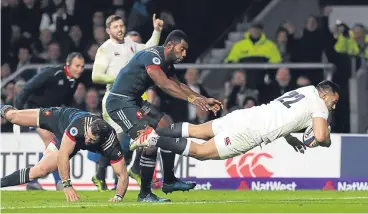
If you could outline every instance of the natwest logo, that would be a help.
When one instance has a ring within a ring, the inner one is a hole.
[[[261,182],[259,181],[255,182],[253,181],[251,185],[251,189],[254,190],[269,190],[273,191],[286,190],[294,191],[295,190],[297,186],[295,182],[289,183],[283,183],[279,181],[275,181]]]
[[[273,158],[270,154],[266,153],[260,153],[256,154],[256,153],[249,152],[239,157],[233,158],[228,159],[226,162],[226,168],[228,173],[230,177],[271,177],[274,173],[266,169],[265,166],[258,162],[263,158],[268,159],[273,159]]]
[[[350,182],[352,183],[346,182],[338,182],[337,185],[337,190],[342,191],[354,191],[356,190],[361,191],[367,191],[368,189],[368,182]]]

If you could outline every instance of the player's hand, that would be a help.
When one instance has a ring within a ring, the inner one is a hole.
[[[163,28],[164,24],[164,21],[160,19],[156,19],[156,14],[153,14],[153,18],[152,16],[153,21],[153,25],[154,29],[161,32]]]
[[[207,98],[197,97],[192,101],[191,102],[191,103],[199,107],[201,107],[199,108],[203,111],[207,111],[212,109],[210,109],[211,107],[207,104],[206,99]]]
[[[67,201],[70,202],[78,201],[80,199],[79,196],[76,191],[73,187],[67,187],[69,188],[64,188],[64,191],[66,198]]]
[[[121,202],[122,201],[122,197],[115,195],[114,197],[109,200],[109,202],[116,203],[117,202]]]
[[[285,136],[286,141],[293,147],[296,152],[300,152],[300,153],[304,154],[304,151],[307,149],[305,144],[295,137],[294,137],[290,135],[286,137]]]
[[[221,109],[223,109],[223,104],[219,101],[213,98],[207,98],[205,99],[207,104],[208,105],[210,106],[210,110],[216,115],[217,112]]]

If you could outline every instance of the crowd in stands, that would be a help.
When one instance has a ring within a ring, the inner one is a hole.
[[[144,1],[105,0],[97,7],[86,9],[86,5],[76,0],[2,0],[2,52],[1,79],[5,79],[15,71],[26,65],[33,63],[59,64],[64,62],[66,55],[71,52],[82,52],[87,63],[93,63],[98,48],[107,38],[104,23],[107,16],[113,14],[121,15],[128,23],[127,31],[138,29],[133,25],[140,25],[134,21],[143,13],[148,13],[144,9]],[[291,21],[282,22],[275,36],[265,35],[262,23],[253,23],[242,39],[234,44],[224,62],[228,63],[249,62],[279,63],[286,62],[319,62],[327,61],[337,64],[342,61],[339,54],[358,56],[362,59],[368,59],[368,35],[365,26],[358,24],[350,26],[342,22],[337,23],[334,29],[329,29],[328,20],[330,9],[327,7],[322,10],[322,16],[312,16],[306,17],[305,26],[300,37],[296,37],[297,31]],[[270,70],[259,72],[236,70],[224,85],[224,95],[223,99],[225,108],[220,116],[239,108],[247,108],[269,102],[287,91],[300,87],[318,83],[324,78],[323,70],[291,72],[288,68],[281,68],[276,71]],[[215,116],[180,101],[162,101],[160,108],[173,116],[175,120],[184,120],[196,123],[202,123],[214,118]],[[79,84],[75,94],[73,106],[82,109],[101,114],[101,97],[103,88],[88,81]],[[1,97],[2,103],[13,104],[16,95],[26,82],[35,74],[35,70],[29,70],[3,87]],[[192,89],[203,95],[211,94],[198,81],[198,71],[194,69],[187,69],[184,79]],[[161,17],[169,27],[175,25],[175,21],[169,12],[163,12]],[[336,79],[344,90],[347,86],[347,80],[346,75]],[[2,131],[11,131],[9,124],[2,120]],[[338,68],[336,72],[348,72]],[[139,38],[139,32],[132,33]]]

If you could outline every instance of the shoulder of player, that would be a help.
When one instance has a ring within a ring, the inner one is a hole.
[[[150,48],[149,48],[142,50],[145,55],[150,56],[153,58],[154,57],[158,57],[161,61],[163,60],[160,54],[160,52],[157,47],[152,47]]]

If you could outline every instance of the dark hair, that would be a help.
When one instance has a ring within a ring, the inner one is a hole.
[[[119,20],[123,20],[124,19],[120,16],[116,15],[111,15],[106,19],[105,26],[106,24],[106,28],[110,28],[111,23]]]
[[[82,54],[78,52],[73,52],[69,54],[68,55],[66,59],[67,66],[68,65],[70,65],[71,64],[73,59],[77,57],[77,58],[85,60],[84,59],[84,58]]]
[[[173,30],[167,37],[164,43],[164,45],[167,45],[171,40],[171,42],[180,43],[182,39],[188,43],[188,38],[187,36],[183,31],[179,30]]]
[[[320,82],[316,87],[318,91],[330,92],[340,94],[340,88],[337,84],[333,82],[328,80],[323,80],[325,81]]]
[[[244,100],[243,102],[243,106],[246,105],[247,102],[249,101],[253,101],[256,107],[257,103],[257,102],[256,98],[255,98],[251,96],[247,96]]]
[[[92,134],[95,136],[96,136],[96,140],[93,142],[106,142],[106,141],[109,137],[112,131],[111,127],[109,126],[107,122],[102,119],[97,119],[93,121],[90,126]]]

